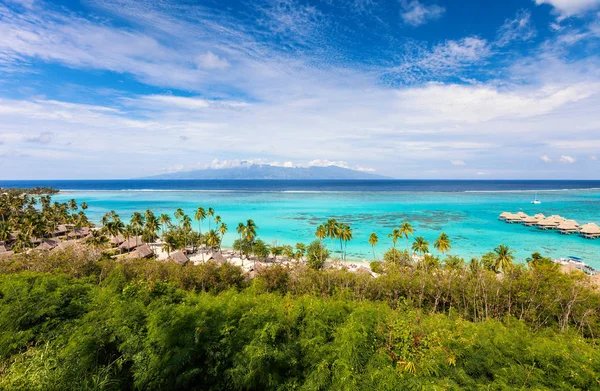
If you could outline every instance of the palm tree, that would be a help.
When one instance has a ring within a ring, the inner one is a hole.
[[[116,219],[108,222],[105,227],[108,233],[113,236],[116,237],[119,235],[124,233],[125,227],[124,223],[119,219],[118,218]]]
[[[178,219],[182,218],[185,214],[182,208],[178,208],[174,214],[175,219],[180,220]],[[180,225],[179,221],[178,224],[179,225]]]
[[[376,244],[377,244],[379,239],[375,232],[371,233],[368,240],[370,245],[372,246],[372,249],[374,261],[375,261],[375,255],[374,248]]]
[[[434,243],[434,247],[440,252],[444,254],[450,250],[451,248],[451,242],[448,236],[443,232],[442,232]]]
[[[352,230],[350,226],[346,224],[342,224],[339,232],[339,236],[341,240],[342,240],[344,244],[343,253],[343,259],[346,259],[346,254],[347,244],[353,237],[353,235]]]
[[[0,223],[0,242],[6,242],[9,240],[11,232],[10,227],[7,223]]]
[[[199,206],[196,211],[194,217],[195,220],[199,222],[198,223],[199,232],[201,235],[201,225],[202,221],[206,218],[206,212],[204,208],[200,206]]]
[[[336,220],[334,219],[329,219],[326,224],[325,226],[327,237],[331,238],[332,248],[332,257],[334,253],[334,240],[337,236],[338,228],[338,224]]]
[[[245,232],[246,240],[251,244],[253,244],[257,234],[257,230],[258,228],[255,223],[252,219],[248,219],[246,223]]]
[[[136,248],[138,245],[138,237],[144,225],[144,218],[141,213],[137,212],[134,212],[130,221],[131,231],[131,235],[132,233],[135,237],[136,241]]]
[[[169,215],[167,214],[161,214],[158,220],[161,226],[161,231],[163,234],[164,235],[168,228],[171,224],[171,219]]]
[[[217,231],[210,229],[207,233],[205,237],[205,242],[207,246],[211,248],[212,251],[220,246],[220,239],[219,235]]]
[[[219,226],[219,228],[218,230],[221,235],[221,243],[224,237],[224,235],[228,230],[227,224],[223,223]]]
[[[177,243],[177,241],[175,237],[170,232],[166,232],[163,238],[163,242],[161,246],[162,250],[166,251],[168,255],[169,258],[170,256],[170,252],[176,249]]]
[[[322,224],[318,226],[316,230],[315,235],[319,240],[321,244],[323,240],[327,235],[325,227]]]
[[[516,252],[507,246],[502,244],[494,249],[494,269],[497,273],[501,270],[504,271],[509,268],[513,266],[513,262],[515,258],[513,254]]]
[[[210,217],[213,217],[215,212],[213,208],[211,207],[209,207],[207,213],[208,220],[209,226],[209,231],[210,229],[210,221],[211,221]]]
[[[84,211],[88,209],[88,204],[86,202],[82,202],[80,205],[80,208]]]
[[[429,252],[429,243],[422,237],[416,237],[415,240],[412,245],[412,249],[414,253],[417,253],[423,255]]]
[[[246,227],[241,221],[236,228],[236,232],[239,234],[240,240],[240,257],[242,260],[242,268],[243,266],[242,245],[242,239],[245,234]]]
[[[217,226],[221,223],[221,216],[217,215],[216,217],[215,215],[214,221]]]
[[[402,235],[401,232],[401,230],[397,228],[394,228],[391,234],[388,235],[388,238],[391,238],[393,242],[393,247],[395,250],[397,241]]]
[[[93,230],[90,236],[86,240],[92,247],[97,248],[101,247],[108,243],[108,238],[99,230]],[[82,207],[83,209],[83,204]]]
[[[405,237],[406,239],[406,249],[408,253],[409,248],[409,244],[408,239],[410,234],[411,235],[415,233],[411,224],[407,222],[403,222],[400,228],[400,235]]]

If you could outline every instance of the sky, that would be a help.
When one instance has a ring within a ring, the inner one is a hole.
[[[169,172],[228,167],[254,163],[291,166],[334,165],[405,179],[600,179],[600,0],[308,0],[207,0],[197,1],[103,0],[57,1],[29,0],[0,0],[0,179],[103,179],[132,178]]]

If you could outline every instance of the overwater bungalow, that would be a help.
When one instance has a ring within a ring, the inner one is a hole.
[[[507,216],[511,215],[511,213],[509,212],[502,212],[499,216],[499,220],[505,221]]]
[[[547,218],[537,222],[537,227],[544,230],[553,229],[557,227],[557,226],[561,223],[557,221],[549,218]]]
[[[562,234],[570,234],[578,232],[579,227],[576,221],[572,220],[566,220],[562,222],[555,228]]]
[[[580,229],[579,231],[582,236],[586,238],[593,239],[595,239],[600,238],[600,228],[597,224],[593,223],[587,223],[589,224],[584,224]]]
[[[533,215],[533,218],[534,216],[537,220],[541,220],[546,218],[546,216],[544,214],[540,213]]]
[[[516,215],[522,219],[529,217],[527,214],[521,211],[517,212]]]
[[[527,216],[527,217],[522,219],[522,223],[527,226],[533,226],[537,224],[539,220],[536,217],[532,216]]]
[[[522,217],[521,217],[516,214],[509,213],[505,218],[505,221],[512,224],[513,223],[521,223],[522,221]]]

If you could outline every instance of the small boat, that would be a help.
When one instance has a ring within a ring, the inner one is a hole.
[[[541,204],[541,201],[537,199],[537,193],[536,191],[534,200],[531,201],[531,204]]]

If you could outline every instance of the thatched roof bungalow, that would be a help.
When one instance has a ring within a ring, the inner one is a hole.
[[[62,224],[60,225],[58,225],[56,229],[54,231],[54,236],[60,236],[66,234],[68,231],[68,229],[66,225]]]
[[[597,224],[593,223],[589,223],[582,226],[581,225],[580,231],[579,231],[581,235],[587,238],[592,239],[600,238],[600,228]]]
[[[169,260],[180,264],[183,265],[187,264],[190,261],[186,254],[185,255],[182,251],[179,251],[172,253],[169,258]]]
[[[82,228],[78,228],[67,234],[67,238],[72,239],[81,238],[87,236],[90,232],[90,228],[88,227],[84,227]]]
[[[522,221],[522,217],[516,214],[509,213],[505,218],[505,221],[512,224],[513,223],[521,223]]]
[[[532,216],[527,216],[527,217],[522,219],[522,223],[527,226],[533,226],[537,224],[538,223],[538,219],[536,217]]]
[[[529,217],[527,214],[521,211],[517,212],[516,215],[520,217],[522,219]]]
[[[128,239],[124,241],[119,245],[119,249],[122,250],[127,251],[131,251],[142,244],[143,244],[142,237],[140,236],[136,236]]]
[[[538,221],[537,226],[541,229],[545,230],[549,229],[553,229],[557,227],[560,223],[560,222],[554,220],[549,218],[548,218]]]
[[[205,260],[210,261],[212,261],[218,263],[223,263],[227,262],[226,258],[220,253],[216,252],[214,252]]]
[[[561,234],[569,234],[576,233],[578,230],[578,226],[575,221],[571,220],[566,220],[562,222],[555,228],[560,231]]]
[[[505,220],[507,216],[511,215],[511,213],[509,212],[502,212],[499,216],[499,220],[505,221],[503,220]]]
[[[110,241],[111,245],[116,246],[118,246],[122,244],[125,240],[125,239],[122,234],[118,234],[117,236],[112,236],[110,237]]]
[[[139,246],[133,251],[132,251],[130,255],[135,258],[149,258],[154,255],[154,253],[150,247],[146,244],[144,244]]]

